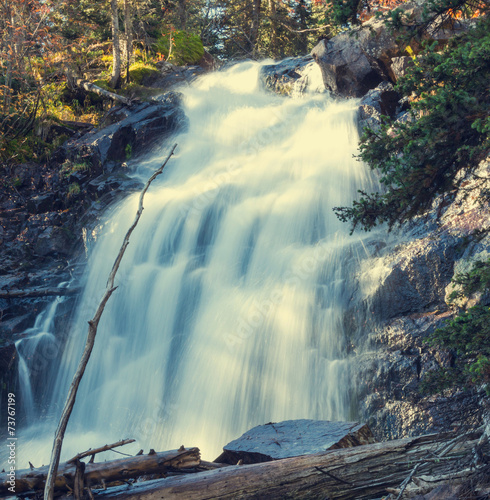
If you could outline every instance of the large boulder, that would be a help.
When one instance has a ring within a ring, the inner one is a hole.
[[[339,34],[329,40],[322,40],[314,47],[311,54],[320,67],[323,75],[325,87],[330,90],[346,97],[361,97],[384,80],[395,83],[411,63],[411,58],[408,58],[403,46],[396,43],[400,33],[392,31],[383,18],[373,17],[360,26]],[[467,30],[474,21],[457,21],[448,26],[441,27],[436,22],[428,25],[423,37],[428,40],[436,40],[442,46],[451,38]],[[423,22],[424,10],[424,4],[420,0],[398,6],[403,10],[405,20],[408,24],[419,25]],[[415,39],[409,43],[416,54],[421,50],[421,45]]]
[[[343,96],[352,97],[361,97],[374,88],[383,80],[394,81],[394,76],[391,70],[391,61],[393,57],[402,55],[400,48],[396,42],[396,38],[382,20],[375,17],[363,24],[361,28],[341,33],[329,40],[321,40],[314,48],[311,54],[321,69],[326,88]]]
[[[311,54],[321,69],[325,86],[330,91],[349,97],[361,97],[370,89],[375,88],[383,79],[380,70],[375,67],[374,60],[367,57],[358,41],[350,38],[348,34],[341,34],[328,41],[322,39],[314,48]]]
[[[254,427],[239,438],[226,445],[223,452],[215,461],[221,463],[236,464],[240,459],[246,464],[257,463],[322,452],[329,450],[356,446],[373,443],[374,438],[368,426],[354,422],[336,422],[301,419],[266,424]]]

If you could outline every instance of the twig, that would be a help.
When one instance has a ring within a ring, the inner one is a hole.
[[[88,450],[82,453],[78,454],[66,463],[72,463],[77,461],[88,456],[92,456],[98,453],[114,449],[114,448],[118,447],[135,442],[135,439],[125,439],[110,445],[105,445],[101,447],[92,450]]]
[[[400,500],[406,488],[417,470],[421,464],[419,463],[415,465],[408,477],[404,480],[400,487],[400,491],[398,496],[396,500]]]
[[[143,199],[150,185],[157,176],[161,174],[168,161],[173,154],[177,145],[175,143],[163,164],[148,180],[141,193],[139,201],[139,207],[135,219],[133,223],[127,232],[108,279],[106,290],[100,302],[93,319],[89,321],[89,326],[86,344],[76,372],[73,378],[58,426],[55,435],[49,469],[44,492],[44,500],[53,500],[54,492],[54,486],[58,468],[63,440],[67,425],[73,409],[79,385],[83,376],[93,348],[98,325],[106,304],[115,290],[114,284],[115,276],[126,249],[129,243],[129,239],[137,224],[143,212]]]

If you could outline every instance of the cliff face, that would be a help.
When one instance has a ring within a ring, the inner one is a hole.
[[[420,391],[420,384],[430,372],[440,367],[448,367],[452,362],[452,353],[435,349],[424,342],[428,335],[458,313],[447,305],[447,297],[453,289],[451,281],[455,274],[466,270],[472,261],[489,258],[490,252],[490,209],[478,204],[479,190],[471,190],[471,180],[467,186],[470,194],[465,198],[463,194],[457,195],[439,214],[434,210],[394,236],[403,242],[395,245],[389,244],[374,253],[358,276],[358,294],[353,299],[351,312],[346,319],[351,328],[362,333],[356,338],[359,355],[356,375],[359,404],[358,410],[362,420],[367,421],[378,439],[390,439],[449,429],[460,423],[478,425],[490,409],[484,389],[479,392],[450,391],[444,396],[424,396]],[[487,176],[490,172],[490,160],[481,165],[478,175]],[[473,297],[471,306],[479,301],[488,303],[487,297]],[[360,317],[365,321],[364,325],[377,325],[364,328],[357,323]]]

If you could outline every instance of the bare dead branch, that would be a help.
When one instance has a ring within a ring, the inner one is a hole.
[[[94,456],[94,455],[102,452],[111,450],[118,447],[135,442],[135,439],[126,439],[110,445],[106,445],[92,450],[88,450],[82,453],[78,454],[66,463],[73,463],[83,458],[90,456]]]
[[[139,201],[139,207],[135,219],[133,223],[127,232],[108,279],[106,290],[101,300],[93,319],[89,321],[88,333],[85,347],[76,372],[73,378],[57,429],[55,435],[49,469],[44,492],[44,500],[52,500],[54,493],[54,486],[57,474],[63,440],[67,425],[74,406],[78,388],[91,355],[95,340],[98,325],[106,304],[115,290],[114,283],[116,274],[126,249],[129,243],[129,239],[137,224],[143,212],[143,203],[144,197],[151,184],[156,177],[162,173],[164,168],[173,154],[177,145],[175,143],[163,164],[148,180],[141,193]]]

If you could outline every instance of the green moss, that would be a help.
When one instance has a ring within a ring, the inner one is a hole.
[[[163,55],[168,61],[178,65],[191,64],[195,64],[200,61],[204,54],[204,48],[201,40],[199,36],[185,31],[172,31],[161,36],[153,46],[153,50]]]
[[[65,177],[69,177],[72,173],[87,171],[91,169],[90,165],[86,162],[73,162],[67,159],[62,165],[60,170],[60,174]]]
[[[144,80],[149,78],[153,76],[158,76],[159,72],[155,66],[146,63],[138,62],[130,66],[129,71],[130,80],[136,84],[141,85]]]
[[[81,190],[80,186],[77,182],[70,184],[69,188],[68,189],[67,197],[70,198],[80,194]]]
[[[109,81],[104,79],[98,79],[93,82],[94,84],[95,85],[103,89],[108,91],[112,91],[112,89],[109,84]]]

